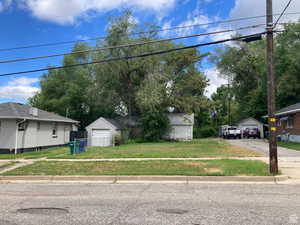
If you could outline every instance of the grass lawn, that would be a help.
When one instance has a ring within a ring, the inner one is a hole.
[[[14,165],[18,163],[19,162],[11,162],[7,163],[0,165],[0,169],[3,169]]]
[[[260,154],[252,152],[246,149],[240,148],[242,147],[233,146],[224,141],[216,139],[201,139],[190,142],[169,142],[147,143],[141,143],[127,144],[115,147],[88,147],[86,152],[74,156],[70,155],[67,147],[54,148],[36,152],[25,153],[17,156],[11,155],[0,155],[0,159],[16,159],[21,158],[28,159],[39,158],[62,159],[66,158],[73,159],[110,158],[190,158],[213,157],[241,157],[260,156]]]
[[[260,161],[232,160],[228,159],[224,159],[222,160],[192,161],[138,161],[100,162],[54,162],[40,161],[30,165],[7,172],[1,175],[8,176],[24,176],[45,175],[68,176],[77,176],[81,175],[84,176],[95,175],[93,176],[102,175],[170,175],[205,176],[235,176],[239,175],[260,176],[269,176],[268,165]]]
[[[300,143],[292,142],[278,142],[278,144],[281,148],[282,147],[295,150],[300,151]]]

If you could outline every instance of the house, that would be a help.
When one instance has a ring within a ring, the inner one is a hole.
[[[116,136],[121,136],[125,133],[124,130],[130,130],[130,138],[136,138],[141,137],[141,134],[137,117],[130,118],[126,117],[113,119],[109,119],[101,117],[85,128],[87,129],[88,135],[88,145],[91,146],[101,146],[99,147],[114,146],[114,140]],[[193,139],[194,114],[177,114],[168,114],[169,119],[171,128],[169,134],[165,138],[169,140],[184,141],[189,141]]]
[[[276,112],[277,122],[277,133],[280,139],[283,140],[294,142],[300,142],[300,103],[298,103],[281,109]]]
[[[168,116],[170,123],[170,129],[169,133],[166,138],[170,140],[179,141],[189,141],[193,140],[193,134],[194,118],[194,114],[178,113],[169,113]]]
[[[257,128],[260,132],[260,137],[263,138],[264,136],[264,124],[257,120],[251,117],[246,119],[245,119],[241,121],[238,123],[238,127],[242,132],[246,129],[248,128],[251,129]]]
[[[64,145],[69,142],[70,132],[77,130],[76,126],[79,122],[77,121],[35,108],[25,104],[10,102],[0,104],[0,153],[6,153],[13,152],[17,153],[48,147]]]
[[[117,136],[121,136],[121,130],[123,130],[123,127],[117,120],[104,118],[105,117],[101,117],[85,128],[88,133],[88,145],[91,146],[97,146],[102,147],[113,146],[114,144],[114,138]]]

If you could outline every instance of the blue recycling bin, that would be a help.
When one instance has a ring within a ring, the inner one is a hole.
[[[84,140],[80,140],[79,145],[79,152],[85,152],[86,141]]]

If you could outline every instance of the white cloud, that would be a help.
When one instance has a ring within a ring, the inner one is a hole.
[[[216,93],[217,88],[227,83],[227,82],[228,81],[221,77],[221,75],[217,68],[210,68],[205,71],[205,75],[209,80],[210,85],[207,87],[205,95],[208,97],[210,97],[215,91]]]
[[[4,86],[0,86],[0,98],[17,99],[22,100],[26,100],[31,97],[36,93],[40,91],[38,90],[41,90],[33,85],[40,81],[38,80],[40,79],[36,78],[21,77],[13,80],[11,80]]]
[[[0,12],[6,9],[11,5],[12,1],[13,0],[3,0],[3,2],[0,2]]]
[[[234,8],[231,10],[230,15],[231,18],[250,17],[250,16],[265,15],[266,13],[266,1],[258,0],[250,0],[252,1],[244,0],[236,0]],[[280,14],[283,10],[284,8],[287,4],[289,0],[273,0],[273,10],[274,14]],[[291,4],[286,13],[297,12],[299,12],[300,8],[300,1],[298,0],[294,0]],[[254,19],[242,22],[239,22],[240,24],[245,25],[261,23],[265,23],[266,19],[264,18],[260,18],[262,19]],[[287,15],[287,16],[282,17],[281,22],[285,22],[298,20],[299,16],[300,15]],[[276,16],[275,19],[279,16]]]
[[[147,9],[152,10],[159,12],[165,9],[171,8],[175,3],[176,0],[117,0],[50,0],[22,0],[22,5],[26,8],[31,11],[34,16],[41,19],[50,21],[55,22],[61,24],[71,24],[76,23],[77,19],[86,17],[92,13],[99,13],[121,8],[128,7],[128,8],[137,7],[140,9],[145,10]]]

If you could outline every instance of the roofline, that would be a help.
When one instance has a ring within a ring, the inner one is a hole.
[[[298,112],[300,111],[300,109],[295,109],[293,110],[288,111],[277,113],[276,112],[275,116],[287,115]],[[266,115],[261,118],[267,118],[270,116]]]
[[[48,119],[33,118],[29,117],[6,117],[0,116],[0,119],[23,119],[27,120],[40,121],[44,121],[59,122],[72,123],[76,123],[76,124],[80,123],[79,121],[71,120],[72,119],[68,120],[64,120]]]
[[[262,124],[263,124],[263,123],[256,119],[252,117],[251,117],[244,119],[238,122],[237,124],[239,124],[245,121],[250,119],[254,120],[259,123]]]

